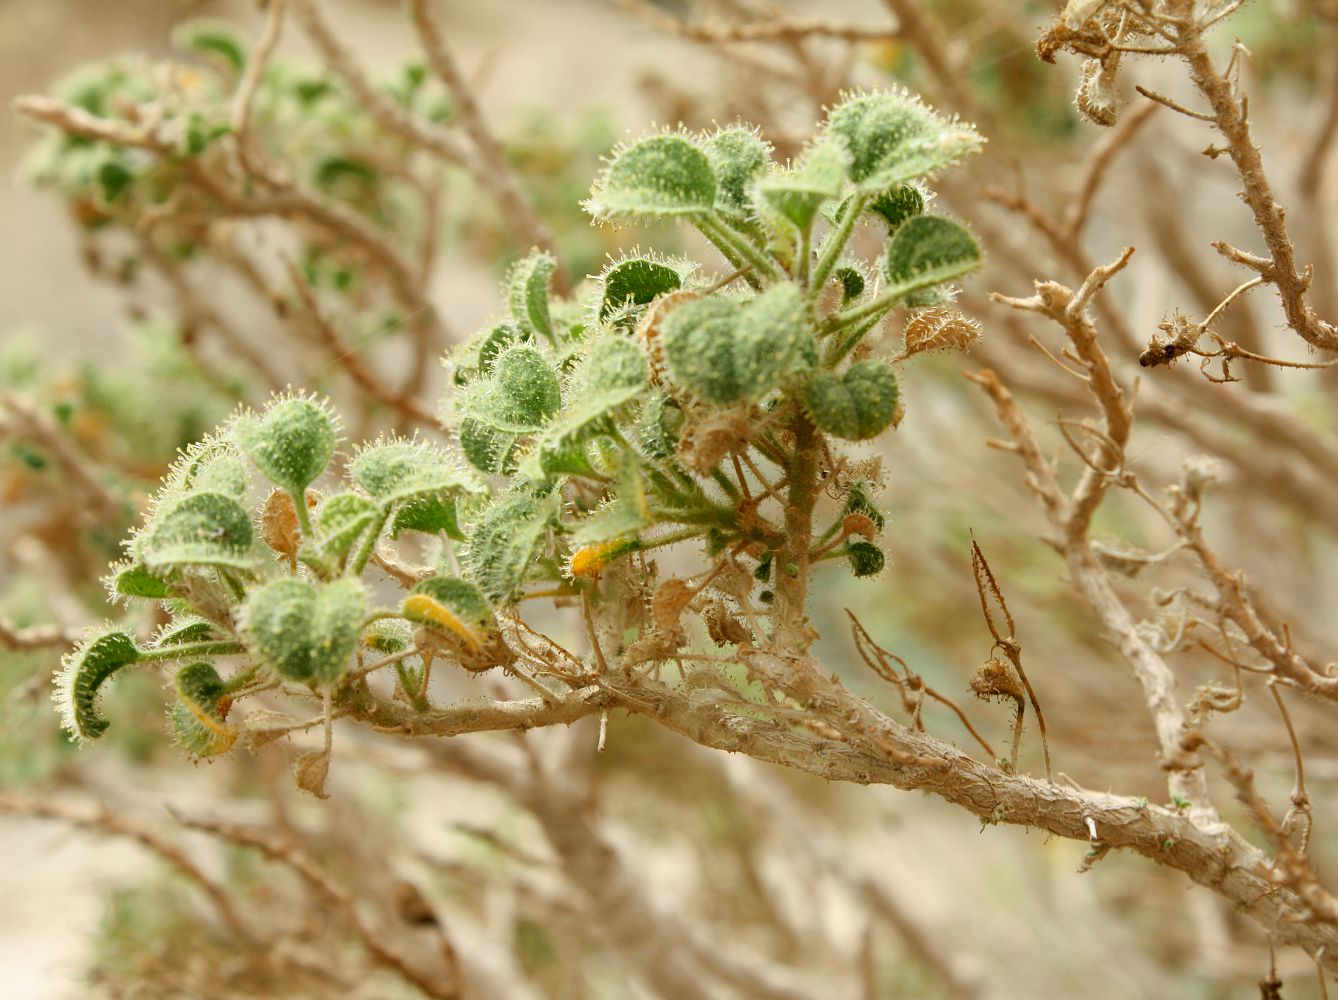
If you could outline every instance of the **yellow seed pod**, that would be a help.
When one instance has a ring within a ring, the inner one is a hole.
[[[584,546],[576,550],[570,557],[567,567],[568,574],[573,577],[591,579],[597,578],[612,561],[638,548],[640,543],[635,539],[617,539]]]

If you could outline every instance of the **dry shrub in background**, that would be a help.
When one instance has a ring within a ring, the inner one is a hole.
[[[679,130],[652,131],[613,150],[584,206],[597,222],[652,226],[592,238],[576,205],[604,137],[497,126],[451,53],[449,24],[424,0],[406,5],[422,53],[386,80],[362,67],[316,0],[269,0],[252,42],[223,24],[184,24],[178,60],[113,60],[16,109],[44,126],[30,176],[68,201],[93,271],[125,286],[141,359],[120,370],[62,372],[13,346],[4,362],[5,550],[14,748],[0,808],[140,843],[166,872],[116,891],[90,955],[95,988],[114,996],[975,996],[1320,994],[1338,959],[1338,902],[1325,886],[1336,679],[1329,670],[1333,478],[1334,213],[1325,180],[1338,113],[1332,6],[1076,0],[1060,11],[885,0],[886,14],[810,17],[736,1],[691,10],[627,0],[615,16],[722,55],[718,85],[699,88],[658,67],[644,87]],[[432,294],[444,240],[507,269],[497,322],[466,338]],[[1065,865],[1122,874],[1089,897],[1060,894],[1020,840],[993,854],[972,819],[1044,832]],[[60,751],[38,695],[67,647],[55,686],[71,733],[111,744],[148,796],[94,763],[112,750]],[[922,790],[956,811],[916,797],[892,840],[876,790]],[[161,692],[134,680],[163,672],[176,751],[159,747]],[[296,30],[323,61],[289,59],[279,44]],[[220,765],[179,771],[180,752]],[[1029,945],[1044,925],[1057,948]]]

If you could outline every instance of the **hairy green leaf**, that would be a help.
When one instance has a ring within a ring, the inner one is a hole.
[[[342,676],[358,643],[361,624],[366,608],[365,591],[360,581],[346,577],[321,585],[293,578],[283,578],[258,588],[249,594],[242,612],[243,630],[248,646],[258,661],[287,680],[331,685]]]
[[[102,684],[123,667],[138,662],[142,656],[129,633],[117,630],[107,630],[82,643],[63,658],[61,670],[56,677],[53,699],[62,716],[63,726],[72,739],[81,742],[96,739],[104,734],[109,724],[97,711],[97,695]]]
[[[610,165],[596,184],[585,207],[597,221],[695,215],[711,211],[716,199],[716,177],[710,160],[705,152],[685,136],[678,134],[660,134],[641,139],[616,152]]]
[[[891,424],[895,415],[899,392],[895,375],[887,364],[878,360],[866,360],[854,364],[842,375],[824,371],[816,373],[804,387],[803,397],[806,409],[816,425],[823,431],[847,440],[864,440],[876,436]]]

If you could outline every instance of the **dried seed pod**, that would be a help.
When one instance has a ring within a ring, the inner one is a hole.
[[[718,645],[735,645],[742,646],[751,644],[754,638],[745,625],[732,615],[721,601],[713,601],[706,609],[704,618],[711,640]]]
[[[1075,104],[1081,116],[1095,124],[1107,127],[1113,126],[1118,119],[1119,105],[1116,81],[1118,63],[1113,60],[1108,68],[1098,59],[1086,59],[1082,66],[1079,84],[1075,98]]]
[[[916,310],[908,320],[904,332],[905,344],[903,356],[907,357],[933,350],[967,350],[980,336],[980,323],[950,307],[942,306],[933,306]]]
[[[676,629],[679,625],[682,613],[697,592],[687,581],[679,578],[671,578],[660,584],[651,600],[651,617],[656,629]]]
[[[1020,679],[1012,665],[991,656],[973,675],[970,681],[970,688],[977,698],[984,700],[1011,700],[1020,706],[1024,704],[1026,696]]]

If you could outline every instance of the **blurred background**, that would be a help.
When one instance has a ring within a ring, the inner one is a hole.
[[[436,948],[431,928],[445,925],[481,997],[667,997],[679,961],[707,997],[1254,997],[1271,961],[1266,935],[1207,891],[1140,858],[1111,854],[1087,868],[1084,846],[1020,829],[988,826],[936,799],[880,787],[849,787],[706,751],[638,719],[614,715],[602,756],[590,728],[415,743],[342,729],[328,802],[292,789],[291,760],[316,740],[300,736],[209,764],[187,762],[162,732],[160,676],[119,678],[114,737],[84,752],[65,743],[46,693],[60,645],[0,653],[0,791],[59,805],[54,816],[0,815],[0,952],[5,998],[417,996],[357,950],[357,937],[295,876],[202,832],[174,829],[168,809],[264,824],[299,836],[406,950]],[[1027,338],[1058,346],[1055,332],[986,302],[987,291],[1027,296],[1032,278],[1061,278],[1138,245],[1100,320],[1128,334],[1116,353],[1121,378],[1145,377],[1134,455],[1149,488],[1178,483],[1185,458],[1209,454],[1222,468],[1207,523],[1226,560],[1244,569],[1307,648],[1326,650],[1336,632],[1333,476],[1227,394],[1239,392],[1329,442],[1336,409],[1327,373],[1269,370],[1230,387],[1208,384],[1192,365],[1141,372],[1135,353],[1177,307],[1202,313],[1241,279],[1207,241],[1257,242],[1228,167],[1200,156],[1209,129],[1159,111],[1115,161],[1081,231],[1049,240],[1018,203],[1061,217],[1108,133],[1076,116],[1074,60],[1042,65],[1033,42],[1058,5],[938,0],[921,5],[950,62],[935,68],[901,39],[872,37],[907,5],[866,0],[774,4],[502,0],[440,5],[446,39],[577,280],[638,240],[712,259],[688,234],[595,231],[578,208],[604,152],[651,124],[757,122],[783,157],[795,153],[842,87],[904,83],[981,124],[987,152],[938,189],[946,208],[975,227],[991,259],[959,303],[985,330],[972,354],[920,358],[904,378],[907,418],[883,448],[890,567],[880,578],[819,588],[819,654],[855,690],[891,711],[900,699],[854,657],[845,609],[1005,746],[1012,714],[1005,705],[970,703],[969,674],[991,651],[970,574],[970,537],[985,549],[1008,597],[1047,721],[1056,770],[1084,787],[1167,800],[1151,724],[1135,680],[1069,585],[1015,459],[983,445],[999,429],[962,372],[993,366],[1015,390],[1056,454],[1063,445],[1056,414],[1082,415],[1087,402]],[[77,200],[41,159],[41,131],[11,112],[0,126],[0,383],[58,422],[86,453],[116,468],[132,509],[175,453],[243,401],[264,399],[267,366],[283,381],[347,393],[335,366],[308,344],[280,350],[281,319],[220,260],[205,256],[158,270],[79,218]],[[1254,55],[1241,71],[1268,163],[1306,259],[1316,261],[1315,307],[1332,317],[1334,199],[1299,182],[1300,167],[1335,83],[1333,12],[1299,1],[1250,4],[1215,42],[1224,54],[1236,32]],[[118,613],[101,602],[98,578],[129,520],[86,518],[90,502],[62,480],[42,442],[12,434],[0,468],[0,615],[19,626],[71,630]],[[173,32],[191,18],[226,19],[254,40],[264,19],[251,2],[6,0],[0,7],[0,94],[49,93],[80,66],[129,54],[152,62],[183,58]],[[498,311],[497,279],[523,249],[467,179],[441,185],[438,247],[427,290],[453,335],[468,335]],[[192,881],[146,840],[169,836],[251,908],[287,920],[282,962],[261,964],[217,933]],[[1172,559],[1122,583],[1132,605],[1174,650],[1182,702],[1201,684],[1234,684],[1231,671],[1180,635],[1174,594],[1200,582]],[[319,10],[369,76],[390,81],[419,52],[412,28],[395,0],[326,0]],[[1290,745],[1266,693],[1252,692],[1228,730],[1269,796],[1284,804],[1292,782]],[[1319,863],[1334,855],[1332,795],[1337,744],[1325,705],[1292,705],[1307,757]],[[680,28],[805,20],[871,28],[860,36],[738,42]],[[1099,531],[1115,545],[1165,546],[1156,517],[1122,495],[1102,508]],[[1268,294],[1233,319],[1241,341],[1295,355]],[[398,376],[413,362],[376,328],[375,302],[355,347]],[[235,336],[192,339],[195,317],[175,274],[227,316]],[[1310,959],[1283,948],[1275,958],[1289,998],[1319,996]],[[1141,62],[1136,80],[1175,95],[1188,93],[1176,65]],[[290,22],[279,51],[295,68],[321,64],[310,38]],[[926,708],[928,731],[973,747],[949,711]],[[493,693],[497,682],[446,678],[437,699]],[[1240,830],[1262,843],[1215,775],[1219,806]],[[433,363],[420,395],[432,405],[445,381]],[[1029,731],[1020,766],[1037,770],[1040,748]],[[584,641],[568,622],[553,633]]]

